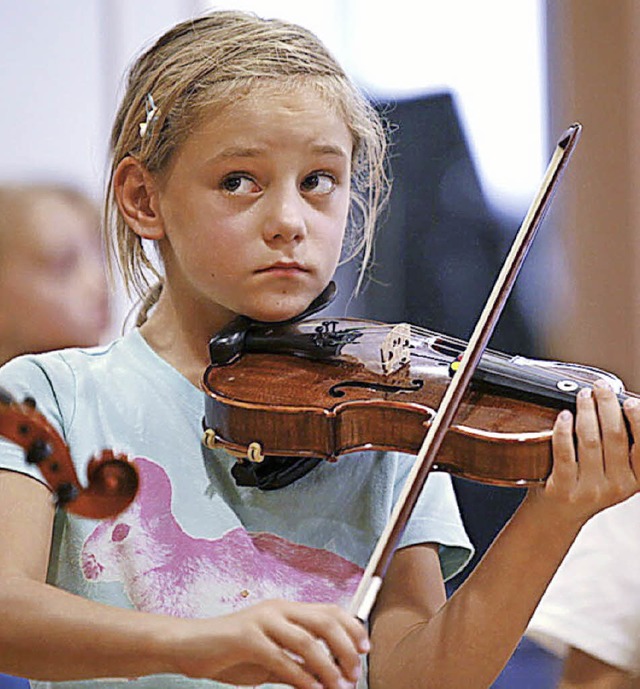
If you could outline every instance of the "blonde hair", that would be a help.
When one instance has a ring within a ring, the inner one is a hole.
[[[375,109],[350,80],[330,53],[313,33],[295,24],[236,11],[217,11],[179,24],[166,33],[139,57],[130,70],[123,99],[116,116],[111,136],[111,169],[106,193],[104,225],[111,269],[118,263],[128,295],[136,294],[146,300],[145,313],[158,294],[157,284],[150,289],[149,275],[161,283],[162,277],[147,254],[142,239],[128,227],[115,204],[113,182],[114,173],[122,158],[133,155],[152,173],[163,173],[176,151],[205,116],[247,94],[257,85],[273,84],[277,88],[313,87],[338,108],[353,138],[351,207],[344,253],[350,259],[362,252],[362,268],[358,288],[371,254],[374,228],[380,211],[388,196],[388,183],[385,166],[386,136],[383,125]],[[157,109],[148,117],[152,105]]]

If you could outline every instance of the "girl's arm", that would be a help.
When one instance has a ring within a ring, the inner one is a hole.
[[[618,401],[611,390],[598,386],[593,397],[585,393],[579,396],[575,429],[578,451],[574,448],[572,415],[560,414],[554,429],[554,468],[543,490],[531,490],[516,513],[502,531],[475,570],[453,596],[436,611],[438,600],[442,600],[442,586],[435,550],[426,546],[406,548],[397,552],[388,571],[372,618],[371,689],[424,686],[468,689],[489,687],[515,649],[542,594],[581,527],[593,514],[632,495],[639,490],[640,463],[638,451],[629,452],[627,434]],[[632,403],[626,409],[633,437],[640,438],[640,412]]]
[[[133,677],[161,673],[176,673],[242,684],[283,682],[302,689],[343,689],[356,679],[360,666],[359,652],[368,650],[367,634],[359,623],[337,606],[304,604],[273,601],[252,606],[240,612],[216,618],[193,620],[175,618],[102,605],[45,584],[54,514],[48,489],[30,477],[6,471],[0,473],[0,625],[0,671],[33,679],[60,680],[107,677]]]

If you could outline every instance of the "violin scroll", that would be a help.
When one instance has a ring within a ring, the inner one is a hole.
[[[135,497],[139,483],[137,468],[124,454],[117,454],[107,448],[88,462],[86,488],[79,481],[68,447],[55,429],[37,409],[35,400],[29,396],[20,403],[4,389],[0,388],[0,435],[22,447],[25,451],[25,459],[28,464],[36,465],[48,485],[56,496],[56,504],[71,513],[87,518],[100,519],[115,516],[128,507]]]

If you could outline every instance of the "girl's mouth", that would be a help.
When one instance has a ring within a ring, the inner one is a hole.
[[[279,261],[265,268],[259,269],[256,273],[265,273],[287,275],[291,275],[298,274],[302,272],[309,272],[309,270],[304,266],[296,262],[291,262]]]

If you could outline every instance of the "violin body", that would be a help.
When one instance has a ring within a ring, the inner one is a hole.
[[[396,326],[356,319],[327,320],[323,319],[263,329],[255,338],[245,338],[245,350],[227,362],[211,364],[204,376],[206,426],[210,433],[209,445],[222,447],[246,461],[260,461],[264,456],[325,458],[330,461],[360,450],[397,450],[416,455],[448,385],[465,343],[402,324]],[[544,482],[552,467],[551,431],[559,408],[575,408],[575,393],[598,378],[606,378],[623,393],[620,381],[611,374],[587,367],[513,357],[487,350],[441,447],[434,468],[491,484],[525,486]],[[262,351],[271,339],[273,351]]]
[[[87,469],[87,487],[82,486],[78,477],[68,448],[61,436],[43,415],[37,411],[35,401],[32,397],[20,402],[4,389],[0,388],[0,435],[25,449],[25,459],[28,464],[35,464],[55,496],[57,505],[78,516],[99,519],[115,516],[128,507],[135,497],[139,484],[138,471],[125,455],[116,454],[108,449],[90,459]]]

